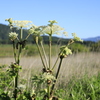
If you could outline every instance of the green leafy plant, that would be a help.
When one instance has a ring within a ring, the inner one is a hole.
[[[7,65],[0,65],[0,100],[10,100],[10,98],[8,94],[9,94],[12,89],[13,88],[11,84],[13,83],[13,79],[10,77],[8,73],[7,74],[5,70],[7,69]]]
[[[7,71],[10,77],[14,79],[14,87],[13,96],[14,100],[32,100],[30,99],[34,100],[37,98],[39,93],[43,95],[41,98],[44,100],[56,100],[60,99],[59,97],[55,96],[54,97],[55,92],[55,88],[59,74],[60,70],[61,70],[61,66],[64,58],[69,56],[72,52],[70,48],[68,47],[76,41],[78,41],[82,42],[84,40],[82,40],[78,37],[77,37],[75,33],[72,33],[73,39],[70,39],[66,45],[60,47],[60,51],[54,64],[53,66],[52,63],[52,37],[55,33],[56,35],[60,34],[60,33],[65,35],[66,36],[67,36],[67,32],[65,32],[63,28],[58,25],[54,25],[57,24],[57,21],[53,20],[50,20],[48,25],[44,26],[39,26],[31,25],[33,24],[29,21],[18,21],[14,20],[11,18],[5,20],[9,22],[9,24],[11,31],[9,34],[9,38],[12,42],[13,46],[13,53],[15,61],[16,62],[11,63],[8,70]],[[42,74],[41,72],[40,76],[35,76],[32,78],[33,82],[33,83],[35,87],[32,91],[32,93],[25,91],[25,86],[21,85],[20,87],[18,84],[19,76],[19,72],[22,68],[20,65],[20,63],[22,51],[25,47],[26,46],[27,38],[31,35],[29,34],[33,34],[33,38],[36,44],[43,66],[42,67]],[[42,35],[46,35],[49,37],[48,46],[49,47],[48,52],[49,52],[47,57],[46,51],[44,47],[43,42]],[[28,31],[28,36],[27,34],[26,38],[23,38],[23,28],[27,28],[25,27],[30,27]],[[20,32],[19,34],[13,31],[13,27],[14,28],[17,27]],[[41,90],[38,88],[40,88],[40,84],[42,86]],[[56,67],[57,69],[55,73],[54,70]],[[38,91],[34,90],[37,89],[38,89],[40,90]],[[57,68],[57,63],[58,63],[58,67]],[[57,91],[56,92],[57,94]]]
[[[25,48],[27,39],[30,35],[29,33],[25,39],[23,39],[23,28],[25,28],[29,27],[29,26],[31,22],[32,21],[20,21],[14,20],[11,18],[5,20],[9,22],[9,24],[11,31],[9,34],[9,39],[12,41],[13,45],[13,51],[15,62],[11,64],[8,70],[9,74],[13,77],[14,77],[14,87],[13,98],[16,100],[17,100],[18,92],[18,79],[19,75],[18,75],[21,68],[20,63],[21,56],[22,50],[23,49]],[[20,30],[20,33],[18,34],[15,32],[13,32],[13,28],[16,27]]]

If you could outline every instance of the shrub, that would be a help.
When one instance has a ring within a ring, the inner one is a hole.
[[[73,53],[85,52],[89,52],[89,48],[79,43],[75,43],[69,46],[71,49]]]

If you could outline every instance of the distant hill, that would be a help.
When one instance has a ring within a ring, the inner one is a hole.
[[[93,37],[82,39],[85,41],[89,41],[96,42],[100,41],[100,36],[96,36],[98,37]]]
[[[0,24],[0,42],[1,44],[5,44],[10,42],[9,39],[9,34],[11,31],[9,26],[8,25]],[[28,31],[24,29],[23,32],[24,33],[23,36],[26,37],[28,32]],[[16,28],[13,28],[12,32],[13,31],[17,33],[21,32]],[[30,38],[30,40],[31,40],[31,39]]]

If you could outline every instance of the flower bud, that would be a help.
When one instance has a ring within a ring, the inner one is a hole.
[[[61,52],[60,54],[59,54],[61,58],[64,58],[71,54],[72,54],[72,52],[68,47],[64,46],[63,46],[60,48]]]
[[[78,41],[83,42],[83,40],[78,37],[77,37],[75,33],[72,33],[72,37],[73,36],[75,41]]]
[[[45,81],[50,82],[53,80],[55,80],[55,78],[52,74],[48,73],[45,72],[42,77]]]

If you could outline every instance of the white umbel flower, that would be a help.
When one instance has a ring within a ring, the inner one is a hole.
[[[13,41],[17,38],[18,34],[15,33],[17,32],[11,32],[10,34],[9,32],[9,37],[11,41]]]
[[[61,31],[65,29],[63,28],[58,25],[51,25],[53,26],[48,26],[44,28],[43,32],[50,35],[51,33],[51,35],[54,34],[59,34],[60,30]]]
[[[37,26],[33,25],[29,30],[29,34],[40,35],[44,34],[43,33],[43,30],[45,26]]]
[[[10,26],[12,27],[13,25],[13,27],[22,28],[28,28],[32,27],[32,21],[22,20],[23,21],[15,20],[14,20],[11,18],[7,19],[4,21],[8,21]]]
[[[19,21],[15,20],[14,22],[13,20],[13,26],[20,28],[27,28],[31,26],[32,22],[30,21],[25,20],[21,21]]]

